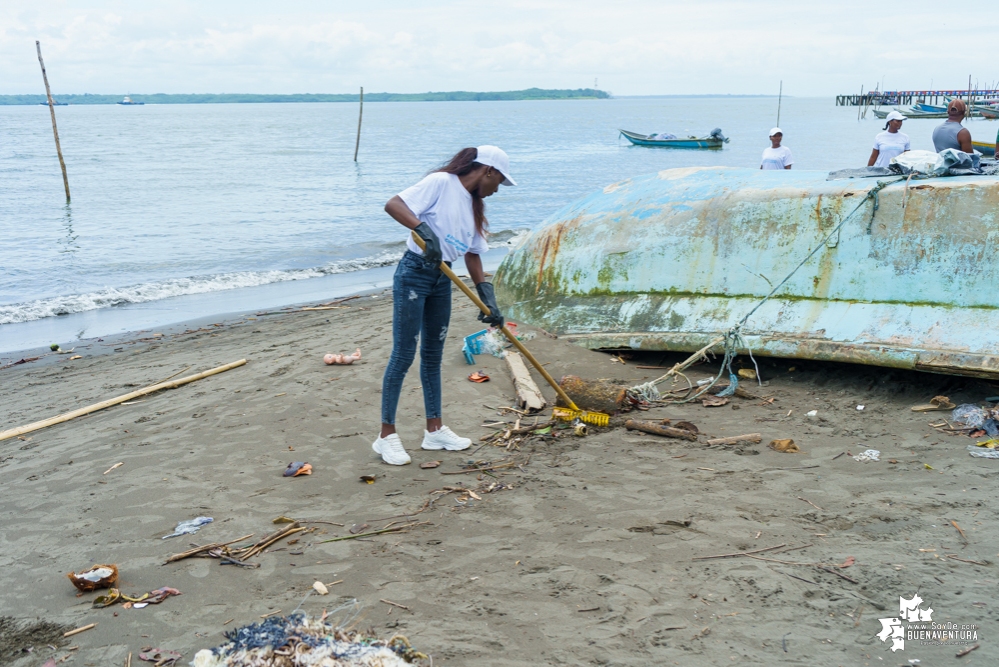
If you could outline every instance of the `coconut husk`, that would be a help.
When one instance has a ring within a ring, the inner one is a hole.
[[[608,414],[614,414],[623,410],[631,409],[632,405],[627,399],[627,388],[610,380],[585,380],[575,375],[565,375],[558,384],[580,409],[602,412]],[[564,407],[561,400],[559,398],[558,405]]]
[[[79,573],[71,572],[66,575],[77,589],[83,592],[89,592],[100,589],[106,588],[110,588],[116,584],[118,580],[119,574],[117,566],[113,564],[97,564]],[[82,575],[99,568],[106,568],[111,570],[111,574],[95,582],[82,578]]]

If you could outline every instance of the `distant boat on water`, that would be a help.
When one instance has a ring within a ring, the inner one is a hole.
[[[123,100],[117,103],[119,105],[144,105],[144,102],[137,102],[132,100],[129,96],[125,96]]]
[[[624,130],[618,131],[634,145],[677,148],[721,148],[724,143],[728,143],[729,139],[722,134],[720,129],[716,129],[707,137],[667,138],[657,138],[662,135],[645,135]]]
[[[70,104],[63,102],[59,102],[53,99],[53,105],[56,106],[67,106]],[[39,102],[40,105],[48,106],[49,105],[47,101],[42,101],[44,102]]]

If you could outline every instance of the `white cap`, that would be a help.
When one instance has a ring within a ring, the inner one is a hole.
[[[775,127],[770,130],[769,137],[772,137],[778,133],[783,134],[783,133],[780,127]]]
[[[489,145],[477,146],[477,156],[475,161],[481,164],[492,167],[501,173],[505,179],[501,184],[514,187],[516,183],[510,176],[509,157],[503,150],[495,146]]]
[[[895,109],[888,114],[886,118],[888,121],[897,120],[903,121],[907,118]]]

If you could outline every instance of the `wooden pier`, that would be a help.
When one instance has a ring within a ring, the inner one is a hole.
[[[836,95],[836,106],[856,106],[909,105],[919,102],[936,105],[947,102],[945,98],[980,99],[994,99],[999,98],[999,90],[955,90],[890,91],[875,91],[863,94],[841,95]]]

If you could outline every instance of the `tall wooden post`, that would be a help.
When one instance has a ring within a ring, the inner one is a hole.
[[[51,95],[45,67],[40,49],[40,42],[36,39],[36,47],[38,58],[40,64],[48,102],[57,152],[62,172],[67,202],[71,200],[70,192],[66,167],[64,159],[61,150],[60,142],[57,128],[54,107],[54,101]]]
[[[362,119],[363,119],[363,86],[360,89],[360,105],[358,126],[357,135],[355,146],[354,160],[356,163],[358,154]]]
[[[782,99],[782,79],[780,82],[779,95],[778,105],[777,118],[777,122],[776,124],[779,128],[780,122],[781,101]]]

